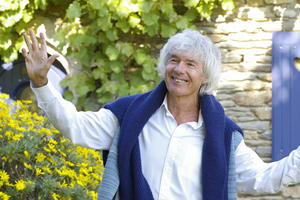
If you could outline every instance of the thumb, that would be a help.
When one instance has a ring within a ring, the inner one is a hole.
[[[50,56],[47,61],[47,67],[49,68],[53,63],[59,56],[58,54],[54,54]]]

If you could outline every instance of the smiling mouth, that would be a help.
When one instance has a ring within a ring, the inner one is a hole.
[[[188,81],[184,79],[182,79],[176,78],[172,76],[172,80],[173,80],[177,83],[187,83]]]

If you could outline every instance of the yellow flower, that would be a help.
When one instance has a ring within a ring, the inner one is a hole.
[[[30,169],[32,169],[32,165],[25,163],[23,163],[25,168]]]
[[[36,168],[36,173],[37,177],[38,175],[42,175],[45,174],[40,168]]]
[[[97,200],[98,199],[98,195],[97,192],[93,191],[90,191],[88,189],[86,193],[90,196],[92,200]]]
[[[52,194],[52,196],[53,200],[60,200],[61,198],[61,196],[60,195],[55,193],[54,191]]]
[[[10,196],[0,191],[0,198],[3,200],[9,200]]]
[[[24,190],[26,187],[24,180],[18,180],[17,182],[16,180],[15,188],[18,190]]]
[[[52,173],[51,169],[47,167],[43,167],[42,169],[46,172],[48,172],[49,174],[53,174]]]
[[[14,134],[13,131],[9,130],[5,132],[4,135],[9,139],[11,139],[12,138]]]
[[[30,158],[30,153],[29,152],[25,150],[24,152],[23,152],[25,157],[28,158]]]
[[[22,103],[27,104],[32,104],[32,101],[30,100],[22,100]]]
[[[36,158],[36,162],[38,163],[39,162],[45,161],[44,160],[46,157],[44,154],[39,152],[39,154],[38,152],[35,158]]]
[[[23,127],[18,127],[20,126],[16,127],[15,128],[15,129],[21,132],[25,132],[27,130]]]
[[[9,175],[5,172],[7,171],[0,170],[0,180],[4,182],[8,182],[9,180]]]
[[[45,117],[41,116],[36,113],[33,113],[33,118],[38,121],[44,121],[45,119]]]
[[[19,141],[21,137],[22,139],[24,136],[24,134],[22,133],[18,133],[20,134],[15,134],[12,138],[13,141]]]
[[[43,128],[41,128],[38,132],[38,134],[42,134],[49,135],[49,136],[53,134],[52,133],[49,129]]]
[[[4,93],[1,93],[0,95],[0,99],[9,99],[9,95]]]

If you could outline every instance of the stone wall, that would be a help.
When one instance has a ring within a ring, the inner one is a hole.
[[[217,95],[222,104],[225,108],[225,112],[243,128],[245,135],[245,143],[257,152],[264,161],[271,162],[272,138],[271,110],[272,96],[272,78],[271,74],[272,60],[272,33],[280,31],[300,31],[300,5],[294,0],[245,0],[243,1],[236,1],[236,8],[234,12],[226,13],[215,13],[210,22],[203,22],[199,24],[199,29],[213,40],[222,51],[223,61],[223,71],[219,88]],[[271,195],[266,195],[252,196],[239,194],[239,199],[244,200],[270,200],[293,199],[300,199],[300,186],[296,185],[285,189],[281,192]]]

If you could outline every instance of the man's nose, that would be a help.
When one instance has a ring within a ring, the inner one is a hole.
[[[180,63],[179,61],[175,67],[174,71],[178,73],[183,73],[185,69],[185,63],[182,61],[180,61]]]

